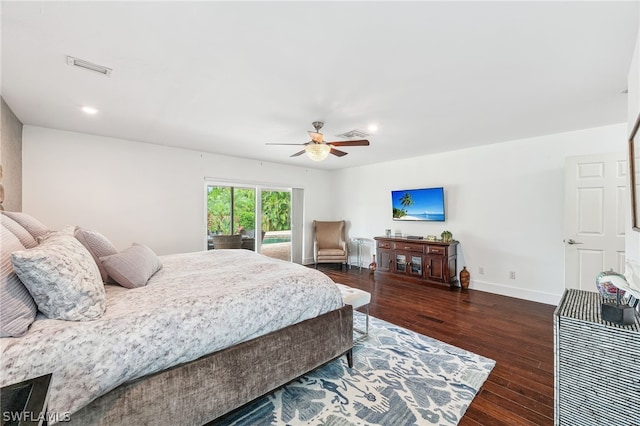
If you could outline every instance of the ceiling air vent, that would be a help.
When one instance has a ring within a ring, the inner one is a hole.
[[[86,61],[76,58],[67,55],[67,64],[73,66],[81,68],[102,74],[106,76],[110,76],[112,71],[111,68],[106,67]]]
[[[361,139],[366,138],[370,136],[370,134],[360,130],[352,130],[336,136],[346,138],[359,138]]]

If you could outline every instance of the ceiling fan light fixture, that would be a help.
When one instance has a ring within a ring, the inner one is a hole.
[[[312,143],[305,146],[305,150],[309,158],[314,161],[321,161],[327,158],[328,155],[331,150],[331,146],[324,144]]]
[[[318,144],[323,142],[323,134],[318,132],[308,131],[308,133],[312,141]]]

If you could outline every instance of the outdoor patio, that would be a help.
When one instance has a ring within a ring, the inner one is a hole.
[[[261,253],[267,256],[287,261],[291,261],[291,230],[285,231],[268,231],[265,235],[261,249]],[[269,240],[288,240],[288,241],[268,243]]]

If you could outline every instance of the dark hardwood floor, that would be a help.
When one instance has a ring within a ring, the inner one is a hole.
[[[463,426],[480,425],[525,425],[540,426],[553,424],[553,313],[555,306],[517,299],[474,290],[451,289],[447,286],[426,284],[414,279],[393,274],[377,272],[372,274],[366,269],[353,268],[345,271],[338,269],[337,265],[326,264],[318,267],[336,282],[370,292],[372,297],[369,312],[373,316],[487,357],[496,361],[496,365],[459,424]]]

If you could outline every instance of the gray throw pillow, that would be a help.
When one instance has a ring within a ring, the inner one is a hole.
[[[102,265],[100,259],[102,257],[117,254],[118,252],[114,245],[103,235],[96,231],[77,227],[74,234],[75,236],[89,252],[96,263],[99,269],[103,282],[108,282],[108,274]]]
[[[23,227],[17,222],[6,215],[2,214],[0,218],[1,225],[6,228],[17,237],[20,242],[24,247],[22,248],[32,248],[38,245],[34,237]]]
[[[36,239],[46,234],[50,231],[46,226],[36,219],[30,215],[26,213],[20,212],[2,211],[2,214],[6,215],[15,221],[32,235],[34,239]]]
[[[132,246],[119,253],[101,258],[102,264],[109,276],[122,286],[130,289],[144,286],[152,275],[162,268],[161,260],[158,257],[149,247],[135,243]]]
[[[40,311],[44,313],[48,318],[65,320],[80,321],[97,319],[103,314],[106,308],[106,297],[103,283],[97,266],[87,249],[74,237],[63,233],[52,232],[36,247],[31,249],[13,252],[11,256],[13,265],[18,276],[34,299]]]
[[[0,230],[0,337],[16,337],[24,335],[27,331],[30,325],[34,322],[37,312],[37,306],[29,292],[19,279],[14,270],[11,260],[11,253],[15,251],[24,250],[25,248],[14,234],[3,225]]]

